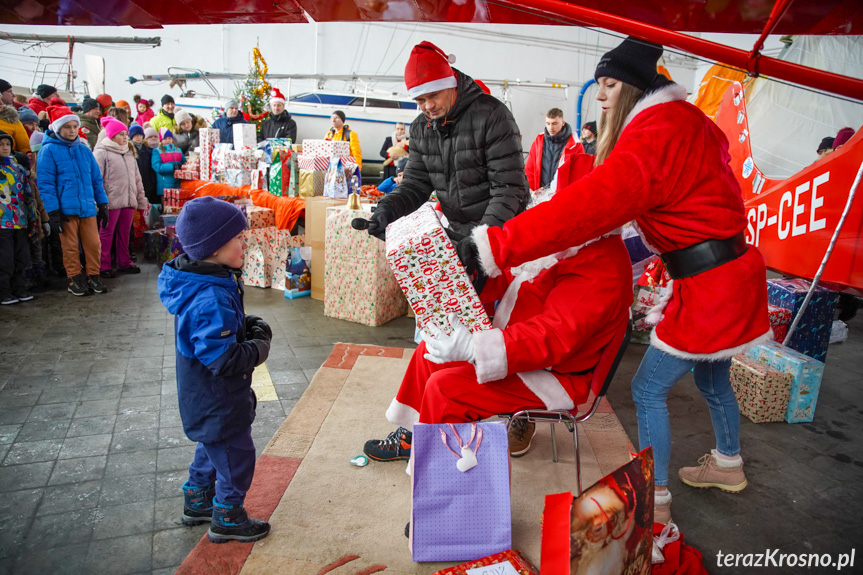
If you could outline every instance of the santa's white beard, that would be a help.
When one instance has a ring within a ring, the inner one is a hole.
[[[627,552],[624,540],[622,539],[612,540],[608,543],[603,542],[591,543],[585,546],[580,558],[577,571],[574,575],[621,575],[624,571]]]

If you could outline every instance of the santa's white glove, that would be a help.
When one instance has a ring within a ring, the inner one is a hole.
[[[435,325],[431,324],[426,328],[430,333],[422,332],[422,337],[426,345],[427,351],[424,355],[425,359],[437,364],[464,361],[475,362],[475,351],[472,334],[460,321],[457,314],[453,313],[448,316],[448,321],[452,329],[452,333],[447,335]]]

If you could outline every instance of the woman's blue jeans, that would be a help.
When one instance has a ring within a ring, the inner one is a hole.
[[[716,439],[716,450],[723,455],[734,456],[739,453],[739,411],[737,401],[730,383],[730,370],[731,360],[703,361],[682,359],[659,350],[653,346],[649,346],[632,382],[632,392],[637,411],[640,450],[652,445],[655,462],[655,486],[667,485],[671,446],[671,434],[666,399],[673,386],[693,368],[696,385],[708,403]]]

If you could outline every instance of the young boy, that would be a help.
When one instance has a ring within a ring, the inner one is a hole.
[[[13,158],[13,136],[0,130],[0,305],[8,305],[33,299],[32,295],[27,291],[23,273],[30,263],[29,250],[29,234],[36,221],[36,216],[29,182],[24,170]]]
[[[171,314],[175,315],[176,347],[176,367],[180,414],[187,438],[198,443],[187,481],[183,486],[184,500],[183,524],[194,525],[210,521],[208,539],[216,544],[231,541],[255,541],[267,536],[271,526],[266,522],[249,518],[242,505],[253,478],[255,463],[255,449],[251,435],[251,425],[255,417],[256,397],[251,388],[253,369],[267,360],[272,333],[268,324],[258,317],[244,315],[241,275],[245,244],[242,234],[248,224],[241,211],[228,203],[209,196],[187,202],[177,220],[176,230],[186,252],[165,265],[159,277],[158,288],[161,300]]]
[[[87,296],[92,292],[105,294],[108,290],[100,280],[101,243],[98,228],[107,226],[109,220],[108,211],[108,201],[99,167],[91,151],[79,138],[79,118],[65,106],[50,106],[47,111],[52,121],[39,152],[37,166],[37,181],[44,206],[49,216],[52,233],[59,234],[63,255],[63,262],[69,282],[68,291],[76,296]],[[86,263],[86,276],[82,271],[79,249],[79,240],[84,252]]]

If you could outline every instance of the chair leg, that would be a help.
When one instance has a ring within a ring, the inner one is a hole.
[[[556,443],[555,427],[555,423],[551,422],[550,425],[551,437],[551,441],[553,453],[553,462],[558,463],[558,457]]]
[[[580,452],[579,445],[578,430],[577,425],[574,425],[573,433],[574,451],[576,469],[577,479],[577,487],[578,489],[577,496],[580,496],[582,492],[581,469],[580,464]]]

